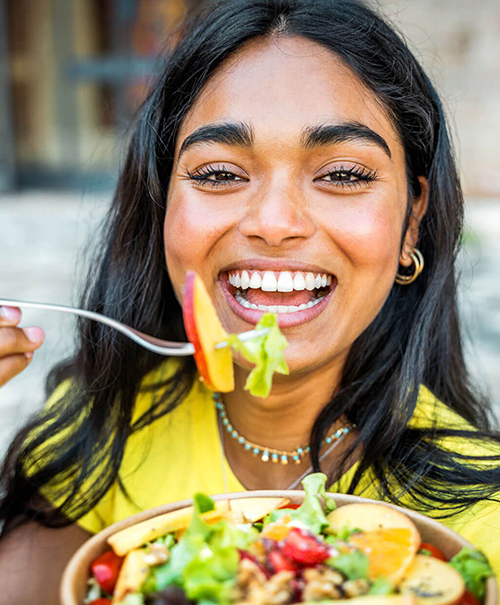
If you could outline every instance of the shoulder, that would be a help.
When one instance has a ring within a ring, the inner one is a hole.
[[[453,451],[464,456],[470,456],[471,460],[475,457],[493,457],[500,456],[500,443],[497,439],[483,437],[474,426],[438,398],[425,386],[421,384],[417,403],[414,413],[408,424],[409,428],[422,429],[434,433],[433,440],[440,447],[446,450]],[[490,463],[498,467],[499,459],[488,461],[483,461],[485,465]],[[440,431],[443,435],[439,436]]]

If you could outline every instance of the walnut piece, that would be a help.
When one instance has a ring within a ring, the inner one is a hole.
[[[305,585],[302,596],[304,601],[320,601],[326,599],[341,599],[343,595],[340,588],[343,582],[343,576],[339,573],[326,567],[324,568],[312,568],[304,570],[303,576],[305,581]]]
[[[345,594],[348,598],[352,598],[360,596],[368,593],[370,587],[368,582],[363,579],[357,579],[344,582],[342,586],[343,590]]]
[[[239,605],[287,605],[291,602],[293,593],[290,582],[294,576],[293,572],[285,571],[279,572],[268,579],[255,563],[248,559],[242,559],[239,564],[239,567],[233,601]]]

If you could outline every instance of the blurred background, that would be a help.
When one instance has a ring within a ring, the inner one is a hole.
[[[97,237],[97,227],[108,205],[122,160],[128,124],[145,95],[159,56],[176,23],[195,0],[0,0],[0,297],[74,304],[81,274],[85,273],[85,251]],[[500,419],[500,5],[497,0],[382,0],[376,4],[402,32],[436,84],[445,101],[452,126],[467,202],[467,219],[464,248],[461,258],[460,302],[466,334],[467,355],[475,379],[490,396]],[[0,453],[18,426],[44,402],[43,381],[53,364],[72,351],[74,321],[56,313],[26,311],[24,325],[43,325],[47,334],[47,341],[26,371],[0,390]]]

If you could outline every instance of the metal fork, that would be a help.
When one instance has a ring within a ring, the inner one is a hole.
[[[108,326],[118,331],[146,349],[161,355],[170,356],[186,356],[193,355],[195,351],[194,345],[189,342],[176,342],[164,340],[147,335],[123,323],[100,314],[82,309],[61,305],[5,299],[0,299],[0,306],[41,309],[72,314],[84,317]],[[267,334],[269,330],[267,327],[259,330],[252,330],[238,334],[238,339],[243,342]],[[228,341],[222,341],[215,345],[216,350],[228,346]]]

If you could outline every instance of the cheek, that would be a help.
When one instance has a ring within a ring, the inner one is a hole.
[[[403,219],[398,208],[388,208],[383,205],[370,204],[362,207],[344,209],[336,215],[334,225],[332,222],[330,234],[342,251],[349,271],[349,278],[370,285],[381,280],[380,287],[392,283],[398,264]]]
[[[194,270],[207,279],[211,266],[212,250],[223,234],[227,227],[222,219],[224,213],[208,204],[203,204],[188,192],[179,191],[173,193],[168,202],[164,226],[164,245],[168,272],[178,297],[181,290],[187,270]]]

